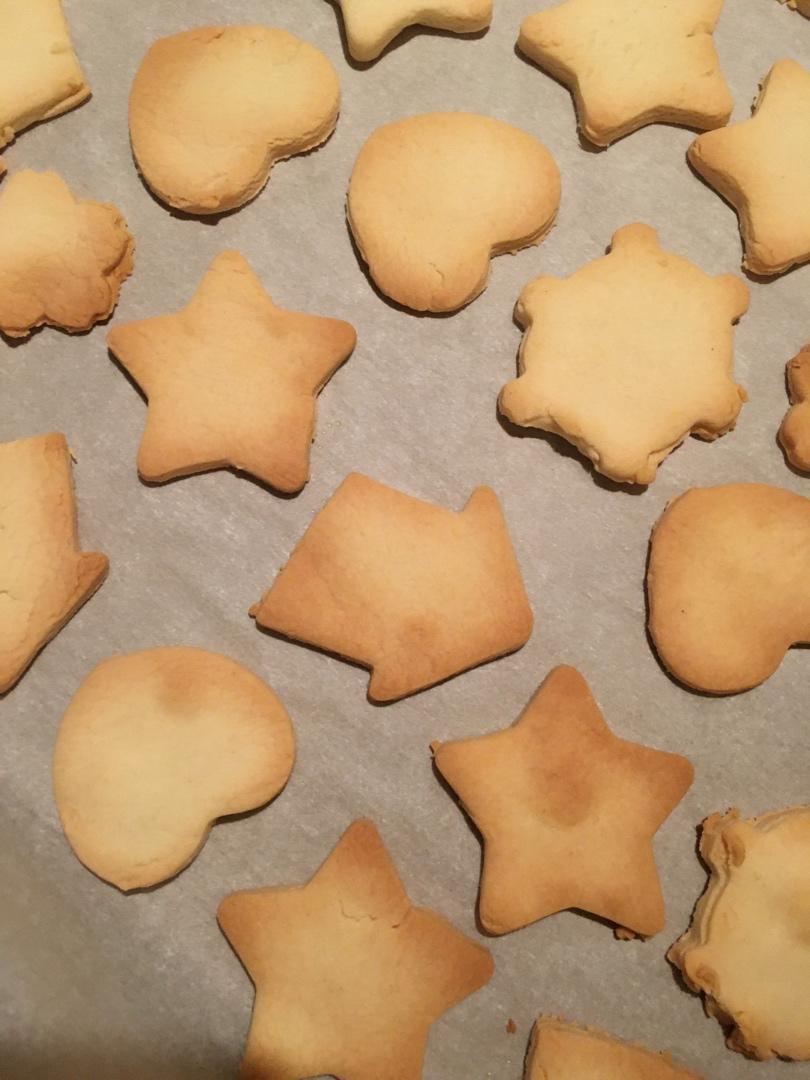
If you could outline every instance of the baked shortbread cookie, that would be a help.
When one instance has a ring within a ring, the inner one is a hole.
[[[416,311],[446,312],[456,310],[476,298],[486,287],[491,256],[538,243],[554,223],[560,199],[560,173],[550,152],[533,136],[498,119],[461,112],[422,114],[384,125],[372,134],[362,148],[353,169],[348,190],[347,217],[358,248],[378,289],[393,300]]]
[[[472,33],[485,29],[491,22],[493,0],[405,0],[347,0],[338,0],[342,13],[349,51],[355,60],[365,62],[376,59],[393,39],[407,26],[418,25],[461,33]]]
[[[653,530],[647,574],[650,635],[661,661],[676,679],[693,688],[715,694],[735,693],[758,685],[776,671],[790,645],[810,643],[810,500],[786,490],[763,484],[734,484],[692,489],[670,503]]]
[[[775,275],[810,259],[810,72],[792,60],[779,60],[763,81],[752,118],[721,131],[701,135],[689,147],[688,158],[695,170],[737,210],[744,249],[743,266],[758,275]]]
[[[479,921],[490,934],[505,934],[562,910],[576,907],[616,924],[625,936],[657,934],[664,926],[664,904],[653,854],[652,838],[692,784],[693,769],[688,759],[620,739],[609,730],[584,678],[572,667],[553,668],[512,727],[479,737],[432,745],[436,767],[457,795],[483,837],[484,853],[479,902]]]
[[[597,1029],[580,1026],[554,1017],[540,1016],[534,1027],[527,1056],[524,1080],[703,1080],[697,1074],[676,1063],[668,1053],[651,1051],[642,1046],[625,1042]]]
[[[592,143],[603,147],[649,123],[676,123],[706,131],[727,124],[734,104],[722,73],[712,37],[724,0],[609,0],[567,0],[529,17],[522,24],[518,41],[520,51],[572,90],[581,133]]]
[[[789,461],[796,468],[803,471],[810,471],[810,345],[806,345],[787,365],[786,374],[790,401],[792,406],[786,414],[779,431],[779,439]]]
[[[133,83],[129,111],[130,132],[134,158],[147,185],[165,204],[196,215],[216,214],[243,206],[264,187],[275,162],[317,147],[327,139],[336,125],[340,101],[339,77],[329,60],[318,49],[282,30],[259,26],[218,26],[191,30],[158,40],[146,54]]]
[[[0,444],[0,695],[6,692],[17,682],[39,651],[63,626],[100,585],[108,572],[108,558],[100,553],[81,552],[77,532],[76,509],[69,450],[63,434],[50,434]]]
[[[494,967],[491,954],[432,911],[412,906],[374,824],[358,819],[348,829],[314,877],[304,887],[275,887],[232,893],[220,903],[218,921],[257,989],[253,1015],[240,1076],[256,1078],[294,1078],[327,1075],[353,1080],[414,1080],[421,1076],[429,1028],[441,1015],[489,981]]]
[[[25,337],[36,327],[46,324],[72,332],[84,332],[109,317],[116,304],[122,283],[132,272],[134,241],[119,210],[113,205],[78,199],[57,173],[22,170],[6,181],[0,192],[0,331],[12,338]]]
[[[138,470],[145,480],[157,482],[229,465],[249,473],[283,492],[298,492],[308,480],[310,447],[314,431],[317,394],[354,348],[357,333],[347,322],[284,310],[275,305],[244,258],[236,252],[223,252],[214,259],[194,297],[181,312],[115,326],[107,336],[108,347],[149,398],[148,418],[138,457]]]
[[[613,236],[610,253],[586,265],[565,280],[542,276],[525,287],[516,307],[515,318],[526,330],[519,356],[519,377],[502,388],[499,409],[512,423],[560,434],[591,460],[598,471],[621,483],[652,483],[659,465],[690,433],[711,440],[733,429],[746,393],[733,380],[733,325],[748,308],[748,288],[734,275],[709,276],[687,260],[663,250],[652,227],[636,223],[619,229]]]
[[[777,1057],[810,1061],[810,806],[799,806],[743,820],[737,810],[713,814],[703,824],[699,853],[711,872],[708,887],[696,906],[690,928],[669,951],[668,959],[681,970],[688,987],[704,995],[705,1010],[726,1029],[728,1047],[760,1061]]]
[[[787,3],[787,6],[794,10],[796,10],[810,19],[810,0],[779,0],[783,4]]]
[[[520,648],[532,633],[532,615],[500,505],[492,489],[477,487],[462,511],[453,512],[416,499],[359,474],[350,474],[315,518],[269,590],[250,612],[261,626],[371,668],[368,696],[378,702],[404,697],[478,665]]]
[[[244,666],[224,656],[194,648],[167,646],[115,657],[100,663],[86,678],[72,700],[59,728],[53,759],[54,796],[65,833],[77,857],[95,874],[125,891],[152,886],[174,876],[196,857],[216,819],[262,807],[285,786],[294,762],[294,737],[288,714],[269,686]]]
[[[81,104],[91,95],[72,45],[69,29],[59,0],[0,0],[0,149],[15,138],[18,133],[36,122],[54,118]]]

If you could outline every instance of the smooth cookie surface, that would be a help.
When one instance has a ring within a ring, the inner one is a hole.
[[[182,211],[200,215],[215,214],[242,206],[263,188],[276,161],[310,150],[324,142],[336,125],[340,101],[338,74],[323,52],[285,31],[261,26],[220,26],[191,30],[158,40],[145,55],[132,86],[129,110],[130,132],[134,157],[147,184],[162,201]]]
[[[365,62],[377,58],[389,43],[406,27],[416,25],[456,32],[461,34],[479,31],[488,26],[492,16],[492,0],[403,0],[344,0],[339,0],[350,53],[355,60]]]
[[[347,217],[358,248],[377,287],[389,298],[415,311],[451,312],[474,300],[486,287],[491,256],[538,243],[554,222],[560,199],[560,174],[552,155],[536,138],[514,126],[489,117],[460,112],[422,114],[385,125],[374,132],[362,147],[351,174],[347,202]]]

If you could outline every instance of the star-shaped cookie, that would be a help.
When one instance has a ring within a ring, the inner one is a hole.
[[[102,583],[107,574],[108,562],[106,555],[81,551],[77,534],[76,507],[69,450],[64,435],[55,433],[0,444],[0,696],[17,682],[42,647],[51,640]]]
[[[810,259],[810,72],[794,61],[784,59],[777,62],[764,80],[751,118],[721,131],[701,135],[689,147],[688,158],[695,170],[737,210],[744,249],[743,265],[755,274],[775,275]]]
[[[517,45],[522,52],[572,91],[581,132],[590,142],[603,147],[649,123],[676,123],[706,131],[726,124],[734,104],[719,65],[712,35],[724,0],[567,0],[559,5],[532,15],[522,24]]]
[[[609,730],[584,678],[574,669],[563,665],[551,671],[513,727],[480,737],[433,745],[435,765],[456,793],[484,838],[484,857],[479,902],[480,922],[490,934],[505,934],[566,908],[582,909],[646,938],[664,927],[664,906],[652,848],[652,837],[692,784],[693,769],[688,759],[620,739]]]
[[[482,30],[489,25],[492,13],[492,0],[384,0],[339,0],[350,53],[355,60],[363,62],[377,58],[391,41],[406,27],[416,25],[462,33],[471,33]]]
[[[149,398],[148,418],[138,457],[138,470],[145,480],[156,482],[227,466],[249,473],[282,492],[298,492],[309,478],[309,453],[314,431],[317,394],[355,347],[356,331],[346,322],[283,310],[274,304],[242,255],[228,250],[215,258],[191,302],[180,312],[116,326],[108,333],[108,347]]]
[[[589,458],[598,471],[620,483],[648,484],[655,479],[658,466],[690,433],[711,440],[733,429],[746,393],[733,381],[733,325],[748,308],[748,288],[734,274],[711,277],[687,260],[661,249],[655,230],[641,223],[620,228],[613,236],[610,253],[582,267],[567,279],[540,277],[525,287],[516,307],[516,319],[527,331],[520,350],[519,377],[502,388],[499,409],[511,422],[561,435]]]
[[[412,906],[374,824],[360,819],[349,828],[315,876],[303,887],[271,888],[233,893],[220,903],[219,924],[256,985],[256,998],[241,1075],[259,1080],[290,1080],[327,1074],[345,1080],[419,1080],[429,1030],[435,1019],[490,980],[494,964],[488,951],[467,938],[434,912]]]

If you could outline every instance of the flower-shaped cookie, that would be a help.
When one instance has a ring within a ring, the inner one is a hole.
[[[703,825],[699,851],[711,874],[708,887],[696,906],[690,928],[669,951],[668,959],[680,968],[689,987],[704,994],[705,1010],[728,1030],[728,1047],[760,1061],[779,1057],[810,1061],[810,806],[798,806],[742,821],[737,810],[710,816]]]
[[[589,263],[565,280],[541,276],[525,288],[516,306],[516,318],[526,329],[519,360],[519,377],[502,388],[500,410],[511,422],[560,434],[590,458],[598,471],[619,482],[646,484],[654,480],[659,463],[691,433],[711,440],[733,428],[746,393],[732,379],[733,325],[748,308],[748,288],[732,274],[713,278],[688,261],[661,249],[654,229],[636,223],[617,230],[609,254]]]

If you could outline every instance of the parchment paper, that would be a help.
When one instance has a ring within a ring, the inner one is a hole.
[[[668,500],[690,486],[756,479],[810,495],[810,482],[788,470],[774,438],[786,405],[783,365],[810,336],[810,266],[764,285],[751,282],[751,309],[737,331],[736,374],[751,396],[735,431],[711,446],[691,439],[664,464],[650,489],[633,495],[599,479],[561,442],[509,434],[496,420],[496,392],[514,373],[519,334],[510,316],[521,287],[539,272],[565,275],[602,252],[616,227],[639,219],[659,228],[663,244],[715,274],[740,269],[740,243],[734,213],[688,169],[684,155],[693,133],[670,127],[650,127],[597,154],[579,146],[569,93],[513,52],[519,23],[550,0],[497,0],[492,30],[473,39],[414,32],[367,70],[346,62],[334,8],[323,0],[65,0],[77,48],[95,96],[83,109],[23,134],[4,154],[9,170],[57,168],[76,192],[120,205],[137,239],[136,272],[124,288],[115,321],[166,313],[186,303],[215,253],[233,247],[248,257],[278,304],[351,320],[359,332],[358,350],[322,393],[311,484],[295,499],[279,499],[249,480],[224,471],[151,488],[138,481],[134,461],[146,411],[142,398],[107,356],[104,328],[74,339],[49,328],[16,349],[0,343],[0,439],[64,430],[74,451],[83,547],[110,555],[110,580],[45,650],[0,707],[0,1075],[5,1080],[177,1080],[234,1076],[254,999],[251,984],[215,923],[216,904],[233,888],[304,882],[353,818],[367,814],[377,822],[414,902],[431,906],[473,935],[481,845],[431,771],[428,742],[482,733],[511,723],[550,668],[563,661],[581,669],[617,734],[690,755],[698,771],[695,785],[655,840],[669,917],[665,931],[648,942],[618,943],[604,924],[568,912],[489,943],[498,967],[490,984],[434,1025],[425,1080],[519,1080],[530,1025],[540,1011],[560,1013],[670,1051],[709,1080],[810,1079],[810,1065],[754,1064],[725,1049],[719,1027],[675,981],[663,953],[685,926],[706,878],[695,854],[695,826],[710,812],[736,804],[747,815],[807,800],[809,654],[795,649],[764,687],[718,701],[689,693],[663,674],[645,637],[643,578],[649,530]],[[107,655],[178,642],[234,655],[270,681],[293,716],[299,758],[288,789],[260,813],[216,827],[197,860],[177,879],[150,892],[125,897],[80,866],[62,836],[51,795],[50,756],[61,714],[86,673]],[[441,505],[460,508],[476,484],[492,484],[503,502],[537,619],[535,634],[523,651],[388,708],[368,704],[364,671],[259,632],[246,615],[325,500],[354,468]],[[372,290],[353,252],[343,216],[346,181],[361,143],[379,124],[410,113],[457,108],[492,114],[537,134],[558,158],[564,180],[560,222],[542,246],[495,260],[486,294],[452,318],[418,318],[389,306]],[[146,49],[159,36],[214,22],[262,22],[291,30],[322,48],[340,72],[344,104],[337,131],[324,149],[276,166],[267,189],[253,204],[215,224],[172,217],[143,188],[130,158],[126,113],[129,84]],[[780,56],[810,63],[810,23],[771,0],[728,0],[715,38],[736,100],[735,119],[746,118],[759,80]]]

